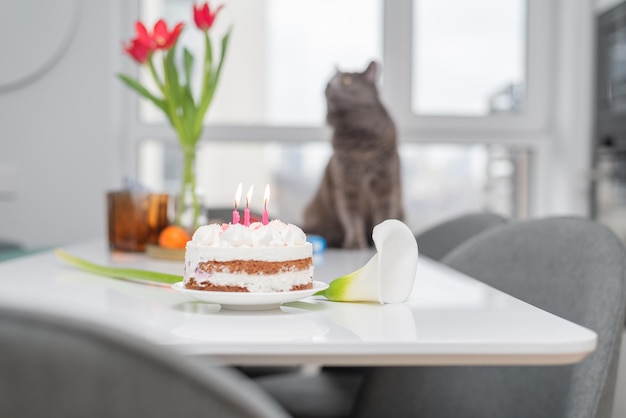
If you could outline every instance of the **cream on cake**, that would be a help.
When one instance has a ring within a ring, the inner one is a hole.
[[[305,233],[297,226],[274,220],[265,225],[253,222],[249,227],[239,224],[210,224],[198,228],[186,246],[184,284],[185,288],[198,290],[234,292],[280,292],[313,288],[313,267],[312,246],[306,239]]]

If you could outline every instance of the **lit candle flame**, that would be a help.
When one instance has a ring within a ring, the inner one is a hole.
[[[246,207],[247,209],[252,198],[253,188],[255,186],[251,185],[247,193],[246,198]]]
[[[242,193],[242,183],[239,183],[238,187],[236,191],[235,198],[235,210],[237,210],[239,205]]]
[[[269,185],[270,184],[266,185],[264,195],[264,208],[267,208],[267,204],[269,200],[270,196],[270,189]]]

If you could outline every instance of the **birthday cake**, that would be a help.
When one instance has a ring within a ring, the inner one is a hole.
[[[238,292],[281,292],[308,289],[313,287],[313,272],[312,245],[306,241],[306,234],[295,225],[283,223],[277,219],[266,224],[255,222],[247,226],[240,224],[212,224],[203,226],[197,229],[192,238],[186,245],[184,279],[184,287],[188,289],[211,291]]]

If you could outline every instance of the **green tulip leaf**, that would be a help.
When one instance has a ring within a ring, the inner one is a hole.
[[[138,93],[145,98],[150,100],[152,103],[166,113],[166,106],[163,100],[156,97],[148,90],[136,80],[126,75],[122,74],[117,74],[118,78],[124,82],[127,86],[134,90]]]

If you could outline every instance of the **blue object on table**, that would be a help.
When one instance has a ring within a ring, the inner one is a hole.
[[[326,241],[322,236],[316,235],[307,235],[307,241],[311,243],[313,248],[313,253],[315,254],[324,252],[327,247],[327,245]]]

